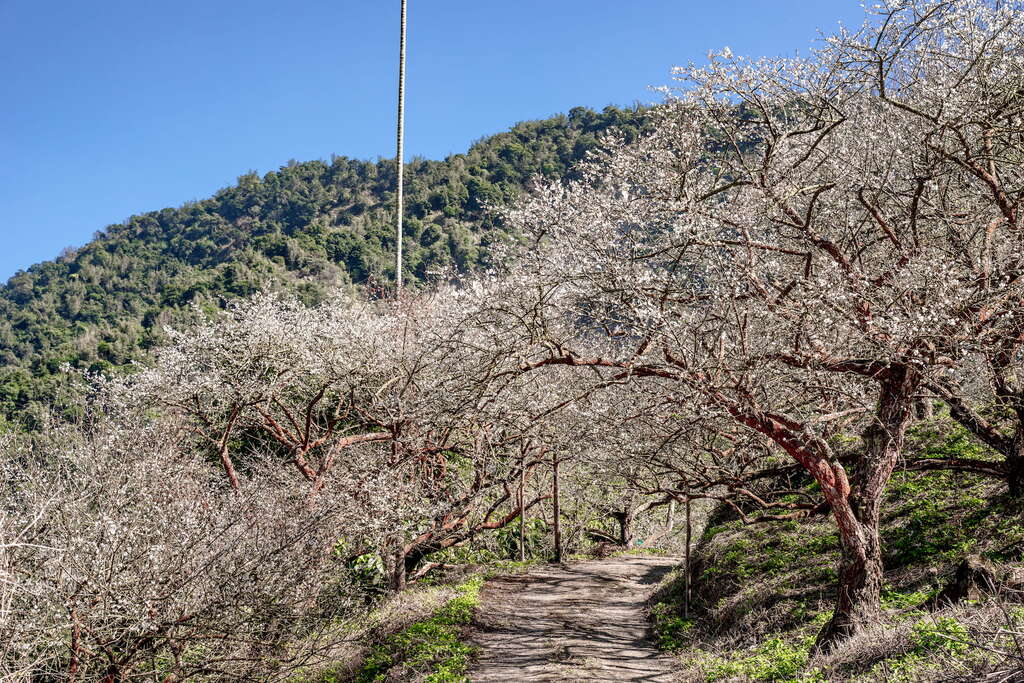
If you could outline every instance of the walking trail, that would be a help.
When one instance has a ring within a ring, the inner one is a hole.
[[[488,581],[483,589],[473,642],[481,648],[478,664],[468,677],[475,683],[501,683],[543,681],[638,681],[663,683],[673,681],[671,659],[660,654],[649,636],[645,605],[656,585],[680,561],[665,557],[632,556],[590,561],[568,566],[553,566],[525,574],[501,577]]]

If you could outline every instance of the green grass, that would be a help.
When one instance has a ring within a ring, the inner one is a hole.
[[[813,638],[804,638],[795,644],[780,637],[766,639],[751,652],[736,654],[729,657],[720,657],[704,654],[701,665],[705,672],[705,680],[709,682],[745,679],[760,681],[797,682],[826,680],[819,670],[805,671]]]
[[[653,629],[660,647],[677,655],[690,680],[816,681],[828,678],[850,680],[930,680],[940,673],[937,661],[959,662],[967,671],[986,654],[969,643],[979,640],[970,620],[963,622],[944,614],[927,615],[928,605],[965,555],[976,553],[997,562],[1021,563],[1024,546],[1024,517],[998,481],[978,475],[943,472],[896,472],[887,489],[881,532],[887,573],[881,602],[889,628],[901,632],[877,648],[846,659],[839,655],[810,664],[809,652],[817,633],[830,616],[835,596],[840,541],[831,516],[769,524],[745,525],[727,510],[712,517],[695,551],[694,582],[688,619],[682,617],[683,578],[677,573],[658,592],[651,611]],[[909,435],[908,452],[927,456],[995,460],[995,456],[970,438],[961,427],[942,418],[916,426]],[[968,616],[985,605],[968,606]],[[813,483],[803,492],[814,493]]]
[[[971,637],[969,630],[954,617],[939,617],[935,619],[921,618],[912,626],[912,647],[909,652],[884,659],[873,666],[866,676],[870,679],[881,679],[898,682],[921,680],[929,666],[938,655],[944,655],[948,658],[961,659],[969,654],[972,648],[968,643]]]
[[[453,683],[467,680],[466,673],[475,648],[462,641],[465,627],[471,622],[474,610],[478,604],[483,578],[478,576],[467,581],[458,587],[459,595],[448,602],[428,619],[413,624],[391,636],[371,651],[355,679],[359,683],[368,683],[387,680],[391,676],[404,673],[431,683]],[[324,678],[322,683],[335,683],[334,678]]]
[[[660,648],[667,651],[674,651],[681,650],[689,644],[691,639],[694,623],[694,619],[686,618],[674,612],[671,604],[666,602],[658,602],[652,607],[651,612],[655,635]]]
[[[977,552],[990,559],[1003,560],[1019,559],[1021,549],[1024,545],[1024,523],[1011,502],[1003,497],[991,498],[985,493],[991,482],[976,476],[938,472],[925,475],[898,473],[893,476],[889,494],[894,503],[888,507],[886,518],[885,547],[887,568],[895,568],[926,564],[955,562],[968,554]]]

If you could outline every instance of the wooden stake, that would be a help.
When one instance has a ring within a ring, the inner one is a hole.
[[[526,557],[525,552],[525,526],[526,522],[525,515],[525,483],[526,479],[525,462],[525,451],[521,456],[521,462],[520,460],[521,469],[519,491],[519,509],[520,513],[519,536],[519,558],[520,562],[525,562]]]
[[[685,585],[686,589],[684,607],[684,618],[689,618],[689,614],[691,598],[691,582],[692,578],[691,563],[691,536],[692,532],[691,517],[691,503],[690,498],[687,494],[685,501],[685,515],[686,519],[685,540]]]
[[[553,486],[552,490],[553,498],[553,522],[555,553],[555,560],[558,564],[562,562],[562,543],[560,517],[559,480],[559,474],[558,470],[559,462],[558,456],[554,453],[552,455],[553,479]]]

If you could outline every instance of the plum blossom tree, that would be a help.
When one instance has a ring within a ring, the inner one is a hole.
[[[19,680],[27,678],[31,672],[43,666],[48,654],[40,651],[31,640],[32,630],[16,611],[16,607],[30,595],[32,599],[46,597],[31,593],[35,588],[19,570],[18,558],[33,546],[29,538],[34,529],[42,520],[46,511],[56,500],[45,501],[33,515],[19,514],[7,508],[0,510],[0,676],[7,680]],[[16,471],[6,466],[2,471],[3,479],[9,486],[19,478]],[[6,451],[14,446],[12,437],[6,436],[0,445],[0,449]]]
[[[657,114],[654,134],[635,145],[610,143],[610,155],[590,165],[580,182],[548,186],[508,216],[538,244],[509,276],[505,298],[520,302],[507,318],[518,331],[519,352],[507,348],[509,362],[521,372],[553,366],[586,366],[601,383],[645,380],[664,384],[667,397],[759,433],[816,479],[841,532],[840,590],[834,615],[818,638],[825,649],[871,622],[878,615],[883,564],[878,530],[883,490],[901,458],[914,403],[923,388],[957,372],[986,340],[1005,339],[1020,303],[1022,236],[1018,220],[1022,11],[1015,2],[913,0],[880,4],[861,30],[829,37],[809,58],[748,60],[727,51],[677,73],[680,84]],[[834,452],[829,436],[860,421],[864,424],[862,454],[852,461]]]
[[[21,671],[34,680],[111,681],[143,677],[164,680],[287,680],[347,638],[339,623],[363,599],[357,587],[348,581],[344,559],[336,552],[337,528],[347,527],[350,539],[379,533],[357,516],[344,486],[331,486],[313,501],[266,462],[254,462],[243,478],[242,490],[233,490],[200,454],[180,449],[180,432],[166,424],[124,415],[84,431],[66,427],[36,438],[32,444],[6,444],[0,458],[6,477],[3,580],[17,580],[15,590],[5,594],[2,627],[5,674]]]
[[[972,1],[887,6],[881,10],[885,24],[873,41],[847,40],[841,47],[847,69],[863,71],[865,81],[888,107],[899,111],[895,117],[912,135],[921,155],[931,159],[933,165],[914,182],[925,184],[919,205],[922,212],[941,200],[948,233],[941,243],[948,260],[957,262],[963,287],[948,325],[936,334],[935,351],[956,360],[945,374],[927,376],[924,382],[949,406],[952,416],[1003,457],[1003,462],[987,470],[1006,479],[1014,496],[1024,493],[1024,392],[1018,379],[1022,361],[1022,243],[1021,239],[1022,125],[1021,83],[1024,71],[1021,43],[1024,33],[1020,3]],[[900,215],[889,210],[888,201],[877,205],[880,215]],[[973,381],[978,374],[985,378],[982,382]],[[995,410],[978,410],[986,404]]]
[[[351,498],[361,502],[369,517],[389,520],[392,529],[374,544],[351,546],[352,554],[375,552],[393,561],[392,585],[397,589],[429,554],[472,539],[475,534],[508,525],[521,514],[513,494],[520,467],[537,468],[535,455],[520,466],[516,455],[529,438],[516,407],[531,399],[520,384],[488,379],[489,358],[461,324],[469,298],[450,291],[392,302],[368,302],[345,298],[314,309],[268,294],[237,305],[228,314],[183,333],[171,333],[172,343],[159,352],[156,366],[132,381],[126,389],[138,400],[189,426],[195,446],[204,448],[221,465],[232,488],[239,489],[249,452],[270,452],[308,486],[310,498],[318,496],[332,471],[345,473],[333,482],[349,481]],[[523,503],[527,509],[547,498],[546,493]]]
[[[580,377],[567,370],[558,378],[499,373],[486,329],[463,324],[478,302],[471,296],[453,290],[393,305],[346,300],[316,309],[270,295],[239,304],[229,314],[172,337],[152,367],[119,381],[98,379],[90,420],[82,428],[62,427],[29,443],[9,443],[0,455],[6,489],[4,514],[14,515],[1,536],[4,610],[0,628],[15,655],[8,667],[83,681],[171,675],[179,680],[284,679],[346,637],[334,622],[361,600],[360,588],[347,582],[349,561],[368,552],[392,560],[395,588],[432,553],[475,539],[476,535],[508,525],[551,496],[549,486],[533,486],[524,499],[518,484],[532,475],[539,482],[554,450],[581,446],[561,412],[575,407]]]
[[[185,332],[171,331],[153,366],[123,380],[99,382],[94,423],[0,446],[5,503],[0,510],[0,668],[4,675],[34,674],[78,680],[173,676],[180,680],[283,680],[342,637],[330,624],[359,594],[345,582],[346,562],[368,553],[389,559],[395,589],[431,555],[514,523],[551,500],[550,520],[557,531],[561,518],[559,487],[572,486],[576,509],[598,510],[619,520],[618,539],[628,543],[636,515],[670,501],[718,500],[750,518],[771,519],[829,512],[838,526],[842,553],[835,611],[817,640],[826,649],[878,618],[883,566],[879,529],[884,489],[898,466],[978,471],[1004,478],[1016,495],[1024,488],[1024,393],[1020,381],[1024,335],[1024,232],[1021,227],[1024,6],[1017,0],[885,0],[860,29],[831,36],[809,58],[749,60],[726,51],[678,72],[679,84],[652,115],[653,133],[634,143],[614,139],[569,182],[544,186],[505,217],[531,241],[502,273],[392,302],[339,298],[314,309],[280,296],[261,295]],[[1001,461],[907,460],[903,445],[923,392],[944,399],[957,419],[1003,457]],[[821,496],[785,483],[802,475],[816,481]],[[839,434],[861,433],[860,443],[841,448]]]

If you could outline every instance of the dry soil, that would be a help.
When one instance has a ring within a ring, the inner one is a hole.
[[[627,681],[664,682],[673,681],[671,659],[660,654],[649,635],[646,602],[660,580],[680,562],[672,557],[626,556],[544,568],[524,574],[494,578],[485,584],[472,641],[480,647],[479,662],[468,678],[474,682],[514,683],[540,681]]]

